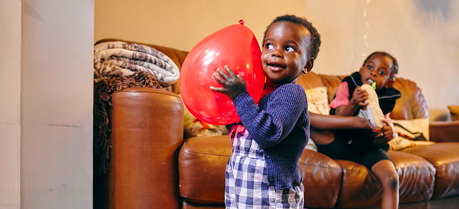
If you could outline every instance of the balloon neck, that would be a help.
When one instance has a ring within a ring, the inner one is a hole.
[[[243,20],[239,20],[239,23],[242,25],[244,25],[245,21]]]

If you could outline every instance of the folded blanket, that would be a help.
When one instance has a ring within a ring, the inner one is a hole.
[[[154,75],[159,83],[163,86],[168,86],[176,82],[179,78],[179,70],[175,63],[163,53],[153,48],[144,45],[133,43],[129,43],[118,41],[112,42],[103,42],[94,46],[94,80],[96,84],[101,81],[112,77],[127,76],[134,74],[136,72],[146,72]]]

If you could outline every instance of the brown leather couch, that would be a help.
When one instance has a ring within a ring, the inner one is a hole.
[[[104,178],[95,178],[95,186],[100,185],[96,181],[102,181],[106,183],[104,192],[95,192],[93,200],[111,208],[224,208],[225,168],[231,152],[231,145],[228,136],[216,136],[184,138],[183,129],[183,108],[181,99],[177,95],[179,91],[178,82],[167,91],[155,89],[133,88],[114,93],[112,99],[113,108],[110,116],[112,127],[111,141],[112,145],[109,174]],[[459,208],[459,142],[459,122],[436,122],[430,124],[430,137],[436,144],[409,148],[402,151],[388,151],[399,175],[401,208]],[[305,190],[305,208],[355,208],[379,206],[382,198],[382,186],[375,176],[361,164],[340,160],[334,160],[320,153],[309,150],[305,150],[300,160],[300,164]],[[428,111],[426,103],[421,91],[414,82],[398,77],[394,86],[402,93],[391,116],[396,119],[428,118]],[[331,99],[343,76],[320,74],[321,69],[315,68],[311,73],[301,76],[297,82],[306,89],[325,85]],[[168,55],[180,67],[186,57],[187,52],[159,46],[151,45]]]

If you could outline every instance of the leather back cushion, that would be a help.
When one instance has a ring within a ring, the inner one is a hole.
[[[406,120],[418,118],[428,118],[429,116],[427,105],[421,90],[417,87],[416,83],[410,80],[398,77],[397,78],[394,87],[401,92],[402,96],[401,98],[397,100],[396,106],[391,114],[391,118],[401,120]],[[312,71],[310,73],[300,76],[296,82],[306,89],[310,89],[310,88],[326,86],[328,90],[329,102],[331,101],[342,79],[347,76],[347,74],[341,75],[331,75],[319,74]],[[145,44],[161,51],[171,58],[177,65],[180,69],[189,52],[170,48],[148,44]],[[179,80],[169,89],[173,92],[180,93],[179,86]],[[352,74],[350,71],[348,75]]]
[[[394,87],[401,92],[402,97],[397,100],[395,107],[391,114],[391,119],[406,120],[420,118],[428,118],[429,116],[427,105],[424,97],[421,90],[417,87],[416,83],[407,79],[402,78],[398,77],[395,82]],[[318,87],[326,86],[328,90],[329,102],[331,102],[336,91],[338,87],[341,82],[347,75],[331,75],[317,74],[313,72],[310,72],[299,77],[297,81],[303,88],[308,89]]]

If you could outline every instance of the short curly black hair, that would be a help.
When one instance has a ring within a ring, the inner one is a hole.
[[[263,44],[264,46],[266,35],[268,30],[272,25],[273,24],[280,21],[284,21],[302,25],[307,29],[308,29],[311,35],[311,42],[312,44],[310,46],[309,57],[314,59],[315,60],[318,54],[321,43],[320,35],[315,27],[307,19],[303,17],[299,17],[295,15],[283,15],[275,18],[269,25],[266,29],[264,33],[263,40]]]
[[[384,51],[375,51],[366,58],[363,63],[362,68],[366,64],[370,57],[376,54],[383,55],[381,56],[390,57],[388,58],[392,59],[393,65],[391,69],[390,79],[391,78],[393,78],[395,73],[396,76],[398,74],[398,70],[399,68],[397,59],[392,55],[391,54]]]

